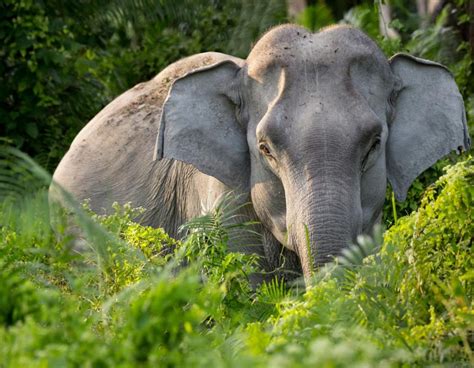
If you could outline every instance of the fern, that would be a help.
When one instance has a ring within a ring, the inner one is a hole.
[[[373,237],[366,235],[362,235],[358,236],[356,244],[344,249],[341,255],[338,259],[338,263],[343,266],[349,267],[362,266],[365,258],[373,254],[377,253],[381,246],[383,242],[383,235],[384,231],[382,225],[376,225],[373,230]]]

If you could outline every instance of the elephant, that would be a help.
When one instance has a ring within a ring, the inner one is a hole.
[[[362,31],[347,25],[331,26],[314,33],[296,25],[286,24],[270,29],[255,43],[246,60],[216,52],[208,52],[190,56],[171,64],[150,81],[139,84],[119,96],[95,116],[77,136],[54,173],[53,179],[79,200],[90,199],[91,210],[98,212],[109,210],[113,202],[126,203],[146,208],[139,221],[144,225],[163,228],[174,237],[180,225],[201,214],[202,208],[211,208],[223,194],[231,191],[240,195],[249,203],[244,212],[258,222],[263,244],[251,250],[261,255],[265,269],[274,270],[286,262],[286,266],[309,279],[314,269],[330,261],[360,234],[370,232],[375,223],[380,222],[388,180],[398,200],[404,200],[411,184],[418,175],[451,152],[468,150],[470,145],[463,100],[452,75],[444,65],[401,53],[387,59],[381,49]]]

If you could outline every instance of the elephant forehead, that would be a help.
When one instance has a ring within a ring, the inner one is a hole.
[[[296,75],[309,78],[308,73],[321,75],[327,73],[332,79],[334,76],[345,77],[352,65],[360,63],[371,64],[377,64],[382,67],[378,70],[383,73],[391,73],[387,60],[377,45],[360,30],[346,26],[336,26],[325,29],[317,33],[311,33],[303,28],[293,25],[283,25],[271,30],[258,41],[247,58],[248,72],[250,77],[261,82],[268,78],[276,70],[283,68]]]

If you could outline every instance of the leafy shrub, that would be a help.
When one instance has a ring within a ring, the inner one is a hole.
[[[0,50],[0,136],[8,137],[15,145],[22,148],[37,158],[42,165],[52,168],[64,153],[68,143],[87,120],[105,103],[104,86],[94,73],[98,67],[96,53],[78,41],[70,26],[70,20],[54,15],[43,2],[6,0],[0,7],[0,39],[2,43]]]
[[[115,206],[115,214],[94,217],[117,236],[87,240],[105,239],[103,248],[94,247],[79,256],[67,256],[68,248],[59,253],[57,246],[63,246],[47,234],[40,236],[33,231],[22,234],[22,222],[10,222],[2,228],[0,240],[0,261],[9,265],[0,269],[0,321],[0,355],[2,364],[8,366],[81,365],[120,366],[239,366],[243,365],[288,367],[299,366],[412,366],[443,365],[468,366],[472,363],[473,283],[472,235],[474,231],[474,159],[468,158],[446,170],[446,174],[428,189],[418,210],[409,216],[401,218],[385,235],[384,242],[379,231],[373,238],[360,238],[360,244],[346,251],[343,258],[316,273],[314,283],[304,292],[290,289],[277,280],[254,289],[250,287],[248,274],[256,270],[255,257],[228,252],[227,245],[231,231],[243,232],[246,228],[233,222],[232,208],[224,204],[186,227],[188,233],[181,242],[175,242],[161,232],[137,225],[132,220],[138,212],[127,206]],[[92,262],[97,252],[104,252],[113,262]],[[164,243],[175,245],[173,253],[164,256],[159,250]],[[158,251],[147,256],[148,246]]]
[[[447,356],[463,348],[469,353],[472,336],[469,328],[474,320],[472,298],[474,290],[473,276],[474,262],[472,255],[472,246],[474,230],[474,162],[471,158],[447,169],[447,173],[437,181],[436,185],[428,188],[418,211],[410,216],[404,218],[386,234],[386,241],[399,247],[398,253],[394,255],[394,259],[408,268],[401,280],[401,302],[408,307],[404,317],[410,329],[407,339],[415,340],[426,339],[426,343],[434,350],[439,349],[440,340],[446,343],[444,350],[435,352]],[[418,298],[421,293],[423,299]]]
[[[2,262],[0,266],[4,271],[0,274],[0,324],[7,327],[15,324],[20,321],[24,320],[26,316],[32,314],[38,307],[39,300],[35,292],[34,284],[23,277],[18,270],[12,269]]]

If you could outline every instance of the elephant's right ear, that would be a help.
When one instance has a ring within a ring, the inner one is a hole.
[[[212,176],[234,189],[248,190],[250,167],[249,153],[245,130],[240,124],[237,117],[237,112],[240,105],[240,66],[233,61],[226,60],[216,64],[195,70],[176,80],[172,86],[163,107],[156,144],[155,159],[169,158],[181,161],[192,165],[205,174]]]

